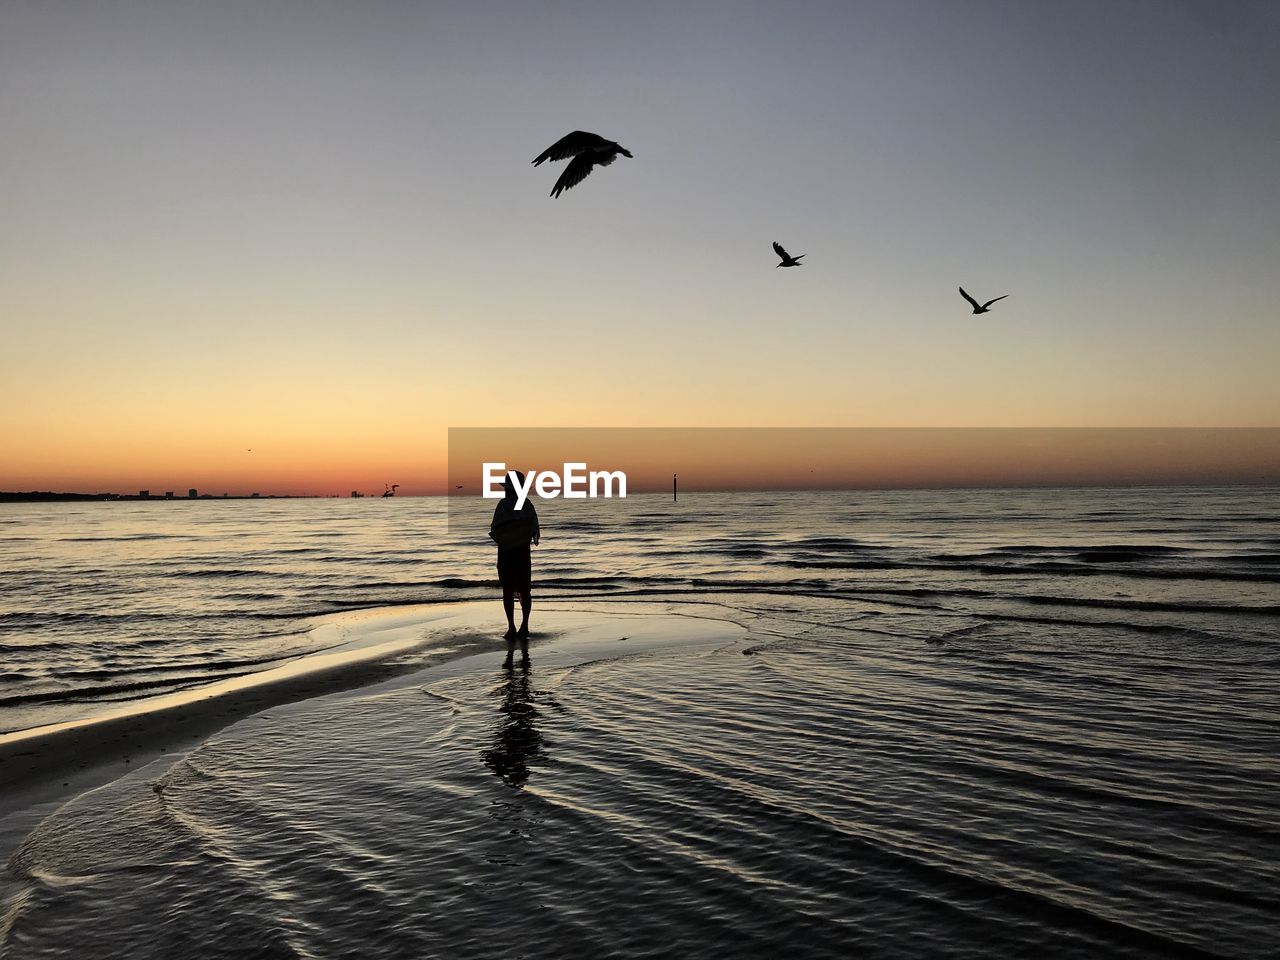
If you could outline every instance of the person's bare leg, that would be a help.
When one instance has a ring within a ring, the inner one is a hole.
[[[530,591],[526,590],[521,593],[521,600],[522,622],[518,634],[523,639],[527,639],[528,635],[528,622],[532,604]]]
[[[503,604],[504,610],[509,627],[504,637],[509,641],[513,641],[517,635],[517,631],[514,619],[514,592],[504,586],[503,591]]]

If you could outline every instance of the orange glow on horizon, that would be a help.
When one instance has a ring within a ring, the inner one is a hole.
[[[9,466],[0,477],[0,490],[135,493],[141,489],[184,496],[193,487],[204,493],[348,496],[352,490],[376,496],[390,483],[400,484],[399,495],[438,495],[461,484],[473,491],[484,459],[502,460],[519,469],[560,469],[564,462],[586,461],[592,469],[624,469],[633,492],[669,490],[672,472],[680,473],[682,490],[1016,486],[1187,483],[1280,483],[1280,428],[1172,429],[627,428],[455,428],[431,443],[424,440],[406,451],[375,431],[345,444],[336,456],[326,438],[270,437],[232,448],[226,441],[210,454],[203,438],[177,439],[162,446],[140,442],[109,452],[104,441],[85,434],[75,463],[53,457],[46,468]]]
[[[1263,483],[1280,481],[1280,430],[1011,429],[665,428],[622,430],[584,429],[458,429],[450,430],[450,487],[476,492],[484,462],[505,462],[509,468],[561,471],[565,462],[586,462],[588,470],[623,470],[631,492],[661,492],[671,489],[672,474],[679,473],[682,490],[806,489],[1048,486],[1213,483]]]
[[[135,493],[141,489],[184,496],[192,486],[202,493],[319,495],[380,494],[388,483],[400,484],[399,495],[438,495],[463,484],[468,491],[476,489],[483,459],[501,460],[519,469],[560,469],[564,462],[586,461],[592,469],[624,469],[632,492],[669,490],[672,473],[680,473],[682,490],[873,488],[1280,482],[1280,428],[1152,429],[637,428],[633,429],[580,428],[455,428],[432,444],[424,442],[411,451],[387,449],[386,438],[371,434],[333,456],[323,439],[278,438],[254,447],[223,448],[212,455],[194,441],[154,447],[139,443],[115,453],[129,465],[108,467],[86,437],[82,464],[55,463],[48,471],[8,469],[0,482],[0,490]]]

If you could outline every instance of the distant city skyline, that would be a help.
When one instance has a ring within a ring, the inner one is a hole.
[[[1280,5],[1261,2],[952,2],[548,4],[235,2],[182,7],[148,1],[0,5],[0,338],[0,489],[350,492],[399,482],[405,495],[442,489],[450,426],[1280,427],[1279,271]],[[549,170],[529,161],[576,128],[615,138],[634,154],[552,200]],[[775,270],[774,240],[805,256],[802,269]],[[1007,293],[990,313],[973,316],[958,287],[983,301]]]

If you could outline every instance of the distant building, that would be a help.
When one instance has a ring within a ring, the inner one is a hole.
[[[362,496],[358,491],[352,490],[350,496],[352,498],[358,498]]]
[[[174,491],[165,491],[165,499],[174,499],[175,495]]]
[[[257,492],[254,492],[250,494],[251,498],[257,498],[261,495]]]
[[[140,490],[138,494],[139,498],[146,499],[150,497],[150,493],[149,490]]]
[[[189,488],[187,496],[191,499],[194,499],[198,497],[198,492],[197,488]]]

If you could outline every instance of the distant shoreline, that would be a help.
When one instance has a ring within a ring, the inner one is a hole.
[[[83,493],[66,493],[46,491],[14,492],[0,491],[0,502],[73,502],[96,501],[163,501],[224,500],[330,498],[307,494],[252,494],[222,495],[202,494],[195,497],[187,495],[153,495],[102,493],[93,494]]]
[[[1269,477],[1251,481],[1104,483],[1070,484],[1055,483],[996,486],[985,484],[946,486],[904,486],[753,488],[704,489],[696,488],[680,491],[686,495],[714,493],[737,494],[956,492],[1133,489],[1239,488],[1263,490],[1280,489],[1280,481]],[[45,491],[14,492],[0,490],[0,503],[44,502],[180,502],[238,500],[313,499],[475,499],[475,492],[457,493],[450,491],[438,493],[397,494],[390,498],[378,493],[362,494],[356,497],[340,494],[202,494],[195,497],[176,493],[170,497],[164,494],[69,493]],[[628,497],[651,496],[669,497],[670,489],[636,489]]]

